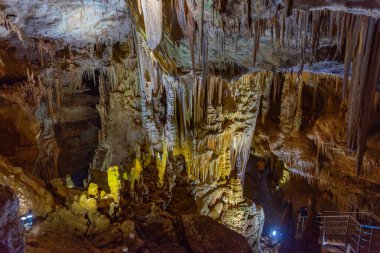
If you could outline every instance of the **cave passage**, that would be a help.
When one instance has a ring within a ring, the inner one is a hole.
[[[281,223],[282,211],[283,213],[284,209],[281,205],[280,200],[274,196],[274,192],[276,188],[270,190],[269,181],[271,176],[269,175],[271,170],[270,165],[266,163],[264,171],[260,172],[258,167],[258,163],[261,159],[263,161],[265,160],[257,157],[251,156],[248,161],[245,180],[244,189],[244,196],[249,199],[253,201],[257,204],[263,207],[265,219],[263,230],[263,235],[268,235],[274,230],[278,229]]]

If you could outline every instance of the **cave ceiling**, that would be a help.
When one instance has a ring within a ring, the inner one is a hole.
[[[348,99],[348,147],[355,150],[359,149],[359,165],[363,152],[371,113],[368,104],[374,101],[378,73],[379,33],[380,1],[362,0],[358,1],[250,0],[180,0],[176,1],[168,0],[157,1],[151,0],[110,0],[52,1],[32,0],[34,1],[0,1],[0,45],[0,75],[3,83],[10,83],[27,78],[27,73],[35,73],[44,83],[52,83],[60,75],[67,87],[77,85],[84,74],[90,74],[94,80],[97,72],[104,73],[116,82],[115,63],[125,63],[127,47],[132,49],[138,40],[136,34],[140,34],[145,41],[154,65],[167,74],[177,77],[191,73],[202,77],[203,83],[208,75],[218,75],[227,80],[235,80],[245,74],[264,70],[275,73],[282,72],[297,72],[300,78],[303,71],[334,75],[343,79],[342,97],[344,101]],[[349,78],[353,84],[352,91],[346,93]],[[367,69],[366,73],[359,70],[363,67]]]
[[[207,49],[207,65],[211,72],[219,73],[229,78],[256,68],[270,70],[293,67],[308,62],[342,60],[342,56],[329,54],[329,49],[337,45],[334,39],[326,37],[322,42],[324,47],[317,55],[316,59],[312,59],[312,49],[308,45],[303,54],[295,36],[287,38],[289,43],[280,47],[272,41],[278,31],[273,31],[276,21],[282,30],[292,24],[281,24],[282,15],[287,15],[288,9],[294,9],[293,16],[300,17],[298,10],[305,10],[311,12],[318,10],[342,11],[346,13],[362,14],[374,17],[379,17],[380,0],[342,1],[324,1],[320,0],[308,1],[301,0],[291,1],[269,0],[250,1],[242,0],[204,1],[204,12],[201,16],[200,0],[194,1],[186,0],[175,2],[167,0],[162,2],[162,35],[155,43],[155,56],[167,72],[183,73],[202,70],[201,51]],[[0,28],[0,42],[2,46],[0,57],[3,62],[3,73],[21,75],[26,73],[26,67],[39,71],[41,54],[47,53],[52,60],[66,55],[58,52],[67,49],[78,52],[74,55],[81,64],[94,65],[97,60],[93,55],[91,47],[126,42],[129,33],[133,30],[132,19],[135,20],[137,30],[146,37],[159,36],[146,33],[140,3],[145,1],[102,0],[54,1],[33,0],[7,1],[2,0],[0,5],[2,24]],[[199,23],[200,18],[204,19],[204,30],[208,45],[206,49],[199,42],[201,37]],[[323,72],[342,73],[337,64],[330,64],[331,68],[327,68],[325,63],[321,68]],[[294,21],[295,32],[305,25]],[[160,31],[159,23],[151,31]],[[15,60],[22,68],[13,68]],[[254,34],[260,33],[259,42],[255,39]],[[102,55],[97,55],[102,61]],[[25,62],[25,57],[30,64]],[[310,34],[308,39],[312,39]]]

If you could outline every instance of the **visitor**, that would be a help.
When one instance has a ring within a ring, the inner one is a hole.
[[[300,232],[302,233],[304,229],[304,223],[308,215],[308,207],[304,206],[303,206],[299,208],[298,213],[298,219],[296,231],[297,231],[297,236]]]
[[[298,213],[299,213],[299,217],[307,217],[308,211],[308,207],[304,206],[302,207],[300,207]]]
[[[283,204],[284,205],[282,205],[284,210],[290,205],[288,204],[292,202],[288,199],[286,199]]]

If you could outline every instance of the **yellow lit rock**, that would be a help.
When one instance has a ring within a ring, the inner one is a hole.
[[[92,211],[96,211],[97,209],[97,203],[96,199],[92,198],[88,198],[86,204],[87,204],[87,208]]]
[[[97,197],[99,196],[98,185],[94,183],[90,183],[88,189],[88,195],[90,196]]]
[[[74,188],[75,186],[73,181],[70,175],[66,175],[65,181],[66,179],[66,187],[70,188]]]
[[[161,158],[158,154],[157,165],[159,180],[158,184],[161,186],[163,185],[163,181],[166,167],[166,163],[168,155],[168,149],[167,144],[165,138],[162,143],[163,149],[162,147],[163,151]]]
[[[84,214],[88,212],[97,211],[97,203],[96,199],[92,198],[87,198],[85,194],[82,194],[79,199],[79,201],[74,201],[72,205],[72,211],[77,214]]]
[[[135,161],[135,166],[132,168],[130,177],[131,183],[131,187],[133,190],[134,186],[134,182],[140,178],[141,173],[143,169],[141,161],[139,158],[136,158]]]
[[[286,168],[286,164],[284,164],[285,168],[284,167],[282,178],[280,180],[280,187],[282,187],[286,185],[290,179],[290,174],[289,172]]]
[[[112,166],[114,167],[110,167],[107,172],[108,180],[108,185],[110,189],[111,193],[110,194],[116,203],[119,203],[120,201],[120,200],[121,180],[118,166]]]
[[[129,181],[129,178],[127,172],[124,172],[123,175],[123,179],[127,181],[128,179]]]
[[[187,141],[185,141],[181,142],[181,144],[174,147],[173,151],[173,155],[176,156],[180,154],[181,154],[185,157],[186,167],[186,171],[188,176],[192,175],[191,174],[192,163],[193,153],[193,143],[189,140]]]
[[[100,198],[104,198],[106,196],[106,192],[102,190],[100,193]]]

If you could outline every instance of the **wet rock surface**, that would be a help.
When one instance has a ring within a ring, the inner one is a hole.
[[[196,216],[183,215],[181,218],[181,223],[182,223],[186,240],[187,243],[193,252],[252,252],[245,238],[235,232],[231,230],[227,230],[223,225],[216,223],[209,217],[205,216]],[[223,238],[223,242],[221,242],[221,238]]]

